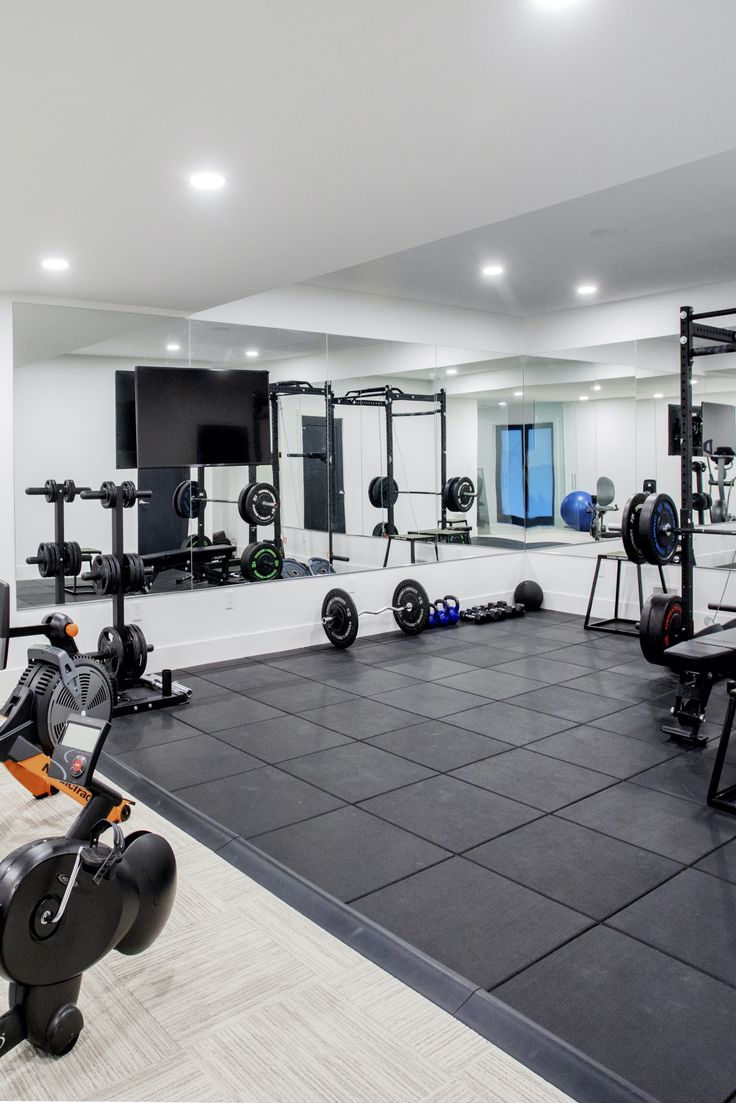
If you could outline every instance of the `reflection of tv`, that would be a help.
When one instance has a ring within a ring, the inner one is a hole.
[[[203,369],[138,366],[135,371],[135,396],[138,463],[141,467],[201,466],[258,464],[269,461],[269,401],[267,372],[241,369]]]
[[[703,401],[702,406],[702,426],[703,454],[718,456],[733,456],[736,452],[736,409],[733,405],[708,402]]]
[[[116,432],[116,468],[121,469],[137,468],[135,397],[135,374],[131,371],[115,371],[115,410]]]
[[[668,456],[680,456],[682,452],[682,439],[681,406],[670,404],[668,408]],[[694,406],[692,412],[693,448],[693,456],[699,456],[703,455],[703,428],[701,407]]]

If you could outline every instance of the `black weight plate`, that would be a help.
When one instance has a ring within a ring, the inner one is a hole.
[[[118,489],[114,481],[109,480],[102,482],[100,489],[101,498],[100,499],[103,508],[108,509],[113,508],[116,504]]]
[[[183,480],[176,488],[172,497],[172,505],[176,514],[184,519],[195,519],[199,517],[201,510],[206,506],[206,495],[195,480]]]
[[[309,571],[313,575],[326,575],[336,573],[333,566],[330,564],[329,560],[319,557],[313,557],[308,560]]]
[[[303,563],[294,559],[284,559],[281,572],[281,577],[287,579],[292,578],[309,577],[310,573],[309,568]]]
[[[123,508],[131,508],[135,503],[137,499],[137,490],[135,484],[130,480],[125,480],[120,485],[119,489]]]
[[[258,582],[271,581],[280,577],[282,572],[283,562],[282,556],[275,545],[267,542],[253,542],[244,549],[240,562],[241,574],[251,581]]]
[[[429,615],[430,603],[425,589],[415,580],[408,579],[399,583],[394,592],[391,605],[401,611],[394,611],[394,619],[401,630],[408,634],[413,635],[420,633],[427,625]]]
[[[462,476],[451,480],[451,496],[453,504],[450,508],[455,512],[468,512],[472,507],[475,497],[475,489],[473,481],[468,476]]]
[[[368,493],[370,503],[376,508],[381,508],[381,504],[380,495],[378,491],[378,485],[381,481],[381,476],[372,478],[369,484]]]
[[[147,661],[147,644],[142,630],[137,624],[125,624],[122,629],[121,636],[124,650],[123,667],[123,672],[126,682],[132,684],[138,681],[146,669]]]
[[[658,593],[650,596],[643,607],[639,631],[640,645],[642,653],[647,661],[655,665],[667,665],[665,653],[666,649],[683,640],[685,636],[682,599],[679,595]]]
[[[66,504],[70,504],[74,501],[77,493],[77,489],[73,479],[65,479],[61,487],[61,494]]]
[[[371,534],[375,537],[386,537],[389,535],[398,535],[398,528],[394,525],[389,526],[388,522],[380,522],[374,528]]]
[[[389,504],[394,505],[398,499],[399,493],[399,488],[396,479],[385,477],[381,479],[376,491],[380,501],[381,508],[386,508]]]
[[[45,542],[38,545],[36,557],[39,561],[37,565],[39,574],[42,578],[53,577],[57,574],[59,563],[58,545],[52,542]]]
[[[44,496],[47,503],[53,504],[58,500],[59,494],[59,487],[55,479],[48,479],[44,485]]]
[[[82,555],[80,545],[75,541],[70,541],[64,543],[64,571],[67,576],[76,577],[80,574],[82,565]]]
[[[647,496],[640,510],[635,537],[635,541],[646,561],[651,564],[667,564],[674,558],[678,544],[678,534],[674,531],[679,524],[676,506],[672,498],[665,494],[652,494]]]
[[[451,504],[451,494],[452,486],[456,479],[454,478],[447,480],[442,489],[442,501],[445,507],[452,511],[453,507]]]
[[[646,561],[637,543],[637,535],[640,509],[648,496],[640,491],[627,500],[622,512],[621,529],[622,542],[629,561],[640,564]]]
[[[117,678],[123,666],[124,658],[124,648],[122,636],[113,626],[107,626],[101,631],[97,643],[97,650],[100,654],[100,660],[111,677]]]
[[[190,534],[182,546],[186,549],[205,547],[212,546],[213,541],[208,536],[204,534],[201,537],[197,534]]]
[[[238,504],[238,511],[241,518],[246,523],[258,526],[272,525],[278,516],[279,506],[278,495],[274,486],[264,482],[257,482],[243,489],[239,495]]]
[[[358,612],[354,602],[348,593],[339,589],[334,589],[327,594],[322,605],[322,622],[324,630],[329,640],[335,647],[343,649],[351,646],[358,634]]]

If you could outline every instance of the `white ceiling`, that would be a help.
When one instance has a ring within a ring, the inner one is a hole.
[[[128,0],[120,5],[95,0],[28,0],[4,6],[0,58],[0,93],[4,107],[2,135],[0,291],[193,311],[318,276],[556,204],[727,150],[732,142],[732,68],[713,57],[718,44],[734,40],[736,5],[726,0],[582,0],[565,11],[541,11],[534,0],[251,0]],[[189,170],[221,168],[230,184],[215,196],[193,193],[185,182]],[[73,268],[56,277],[39,270],[41,256],[68,255]],[[520,281],[505,308],[528,309]]]
[[[314,282],[321,286],[521,316],[527,316],[736,278],[736,149],[721,154],[586,196],[321,277]],[[482,266],[497,261],[506,268],[502,277],[481,277]],[[599,290],[593,299],[576,295],[578,283],[594,282]]]

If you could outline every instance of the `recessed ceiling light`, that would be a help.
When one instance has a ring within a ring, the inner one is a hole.
[[[661,399],[664,397],[663,393],[659,392],[653,395],[654,400],[655,399]]]
[[[692,384],[694,385],[698,383],[698,379],[695,377],[693,377],[692,380]]]
[[[583,402],[587,402],[589,400],[589,396],[585,395],[583,395],[579,397],[579,401]]]
[[[166,344],[166,351],[171,352],[178,352],[181,348],[180,344],[173,342]]]
[[[490,264],[492,265],[487,265],[482,268],[482,275],[488,277],[497,276],[503,274],[504,270],[503,266],[496,264]]]
[[[522,390],[518,391],[514,391],[514,397],[523,397],[524,392]]]
[[[574,6],[579,0],[534,0],[535,6],[544,10],[560,10]]]
[[[597,286],[592,284],[582,284],[577,287],[577,294],[584,296],[596,294],[598,290]]]
[[[507,402],[505,401],[501,401],[498,403],[499,407],[505,407],[507,406]]]
[[[446,369],[446,375],[451,376],[458,374],[458,368],[456,367],[451,367]]]
[[[197,190],[210,191],[220,190],[225,184],[225,178],[222,174],[212,171],[200,171],[190,175],[189,180],[191,187]]]
[[[41,265],[45,270],[55,272],[66,271],[69,267],[69,261],[63,258],[57,257],[50,257],[42,259]]]
[[[595,392],[600,392],[602,388],[603,387],[599,384],[594,384],[591,389]]]
[[[259,350],[254,348],[250,348],[245,351],[245,356],[249,358],[255,358],[259,356]]]

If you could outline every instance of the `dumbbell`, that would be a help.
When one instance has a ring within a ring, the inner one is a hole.
[[[427,628],[430,612],[430,603],[426,592],[419,582],[409,579],[399,583],[394,592],[391,604],[376,610],[359,610],[348,593],[340,589],[331,590],[326,596],[322,606],[321,623],[328,638],[335,647],[343,649],[351,646],[358,634],[358,624],[360,616],[375,615],[391,611],[399,628],[408,635],[415,635]]]

